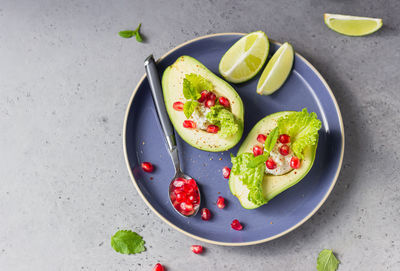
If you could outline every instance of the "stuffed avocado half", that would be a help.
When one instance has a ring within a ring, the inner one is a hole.
[[[164,71],[162,78],[162,85],[165,105],[171,121],[175,129],[182,139],[192,146],[201,150],[213,152],[225,151],[235,146],[242,137],[243,131],[244,110],[243,103],[240,97],[233,87],[210,71],[201,63],[192,57],[188,56],[181,56],[170,66]]]
[[[232,168],[229,180],[229,186],[231,191],[239,200],[242,206],[247,209],[252,209],[257,208],[265,204],[279,194],[297,183],[305,177],[312,167],[315,157],[318,141],[318,132],[322,124],[315,113],[308,113],[307,108],[299,112],[289,111],[280,112],[267,116],[258,122],[253,128],[239,149],[236,157],[232,157]]]

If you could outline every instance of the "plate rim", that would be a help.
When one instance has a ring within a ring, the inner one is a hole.
[[[341,112],[335,96],[326,81],[315,67],[301,55],[295,51],[295,55],[301,59],[317,76],[326,88],[333,102],[338,114],[341,134],[341,150],[339,164],[332,183],[324,197],[314,209],[310,213],[297,223],[283,232],[270,237],[254,241],[246,242],[220,242],[197,236],[182,229],[175,225],[157,211],[148,201],[140,189],[133,175],[133,173],[129,163],[126,145],[126,133],[127,121],[134,97],[146,77],[146,73],[142,76],[132,93],[128,104],[125,113],[123,125],[123,146],[125,162],[132,182],[134,185],[138,193],[146,204],[160,219],[173,228],[184,234],[200,241],[212,244],[224,246],[244,246],[260,244],[273,240],[285,235],[299,227],[311,218],[320,208],[324,204],[331,193],[336,183],[341,170],[343,161],[345,144],[345,138],[343,121]],[[159,58],[156,62],[158,63],[172,53],[180,48],[196,41],[212,37],[233,35],[242,36],[246,35],[248,33],[234,32],[224,32],[222,33],[218,33],[201,36],[182,43],[170,50]],[[281,45],[283,44],[269,38],[269,42]]]

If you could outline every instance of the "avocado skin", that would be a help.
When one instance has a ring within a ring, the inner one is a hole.
[[[243,103],[240,97],[233,87],[206,68],[201,62],[190,56],[185,56],[180,57],[171,65],[165,69],[162,78],[162,85],[165,105],[170,119],[176,131],[182,139],[192,146],[198,149],[211,152],[219,152],[228,150],[235,146],[240,140],[243,134],[244,122],[244,108]],[[199,130],[192,130],[183,128],[182,123],[185,118],[182,112],[173,111],[172,105],[174,101],[184,101],[182,90],[182,84],[184,76],[191,73],[199,74],[212,82],[214,86],[218,96],[224,96],[228,98],[231,103],[232,112],[239,122],[239,131],[234,135],[228,138],[219,137],[218,134],[212,134]]]

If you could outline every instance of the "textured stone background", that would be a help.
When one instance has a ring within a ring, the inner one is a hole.
[[[399,163],[400,47],[400,2],[396,0],[376,0],[234,1],[163,1],[1,0],[0,8],[0,270],[149,270],[159,260],[170,270],[315,270],[317,253],[324,248],[334,248],[341,262],[340,270],[400,270],[400,198]],[[343,168],[333,193],[317,214],[302,226],[284,237],[262,245],[236,248],[222,247],[205,244],[208,252],[202,256],[193,255],[188,249],[191,244],[200,243],[168,227],[145,206],[132,185],[123,157],[121,136],[124,113],[132,90],[143,73],[142,61],[151,52],[159,56],[184,41],[206,34],[222,32],[249,32],[259,29],[265,31],[272,39],[291,42],[298,51],[317,67],[333,89],[343,114],[346,133],[346,149]],[[385,25],[376,35],[360,38],[344,37],[326,28],[322,21],[323,12],[382,17]],[[141,233],[147,242],[148,252],[132,256],[120,255],[109,248],[110,236],[119,228],[130,228]],[[143,23],[142,29],[147,41],[143,44],[119,38],[118,31],[136,26],[139,21]]]

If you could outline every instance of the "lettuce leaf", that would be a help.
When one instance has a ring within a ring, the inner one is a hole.
[[[298,112],[294,112],[287,115],[279,119],[278,122],[279,134],[289,134],[291,141],[291,148],[295,155],[301,159],[304,159],[303,153],[303,149],[307,146],[316,144],[318,137],[318,132],[321,127],[321,121],[317,117],[316,112],[309,113],[305,107],[302,111]]]
[[[214,125],[216,125],[221,128],[220,129],[218,133],[220,136],[227,137],[231,136],[237,133],[239,129],[239,124],[234,115],[222,105],[216,105],[210,108],[211,112],[207,113],[206,117],[209,122]]]
[[[231,156],[231,161],[233,165],[231,171],[234,174],[238,176],[240,181],[245,185],[246,185],[249,190],[248,199],[253,203],[260,206],[268,202],[263,195],[262,184],[264,175],[265,167],[265,163],[262,163],[257,166],[253,168],[246,167],[254,156],[250,153],[243,153],[235,157]]]

